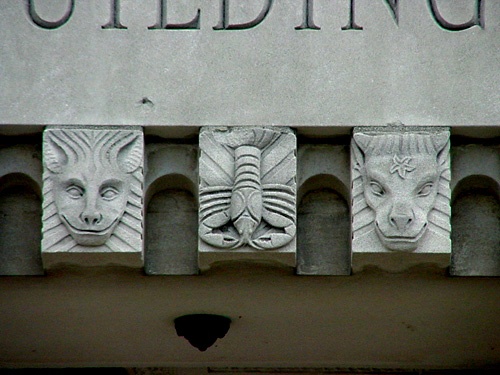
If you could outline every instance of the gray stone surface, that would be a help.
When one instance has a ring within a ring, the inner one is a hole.
[[[0,275],[43,275],[43,269],[40,249],[41,233],[41,201],[39,196],[27,184],[20,181],[13,181],[12,185],[6,187],[4,182],[0,188]]]
[[[75,254],[75,262],[80,264],[80,259],[91,259],[93,254],[98,254],[99,263],[108,258],[107,262],[119,263],[128,257],[119,256],[115,258],[113,254],[120,253],[129,255],[130,265],[140,265],[142,257],[142,208],[143,159],[144,149],[142,130],[135,128],[100,128],[50,127],[44,131],[43,155],[44,159],[44,178],[43,229],[42,252],[45,266],[58,262],[58,253]],[[63,255],[64,262],[70,261],[71,257]]]
[[[427,253],[451,253],[450,232],[450,187],[449,130],[445,128],[412,127],[393,126],[389,127],[355,127],[351,146],[352,180],[352,252],[365,252],[369,253],[388,252]]]
[[[0,124],[12,124],[219,125],[289,125],[300,126],[375,125],[399,121],[415,125],[497,125],[500,114],[499,102],[500,70],[500,1],[484,1],[484,29],[477,26],[461,31],[447,31],[432,17],[427,1],[399,1],[398,24],[385,0],[356,1],[354,22],[364,30],[342,30],[350,21],[350,1],[314,1],[312,17],[319,30],[294,28],[304,23],[304,1],[275,1],[266,18],[257,26],[244,30],[212,30],[220,23],[221,1],[167,0],[167,23],[174,24],[192,21],[200,8],[199,29],[188,30],[147,29],[158,22],[158,0],[136,2],[121,0],[119,10],[120,21],[127,29],[101,28],[111,21],[111,0],[77,1],[73,12],[65,24],[51,31],[35,25],[27,14],[26,1],[2,1],[0,5]],[[466,23],[473,15],[475,0],[438,0],[438,11],[444,19],[453,24]],[[256,18],[267,1],[230,0],[229,24],[248,22]],[[56,21],[64,17],[70,2],[66,0],[48,1],[35,0],[36,11],[41,19]]]
[[[455,200],[453,205],[452,228],[452,253],[450,269],[450,274],[454,276],[500,276],[500,198],[498,194],[490,190],[478,188],[461,193]]]
[[[298,199],[297,270],[298,275],[347,275],[351,274],[350,223],[349,205],[350,197],[350,170],[349,147],[345,146],[321,145],[299,145],[298,156],[298,184],[299,188]]]
[[[453,196],[457,195],[463,187],[460,185],[469,186],[474,186],[474,180],[479,180],[475,177],[485,178],[491,181],[493,189],[500,190],[500,144],[493,145],[467,144],[465,145],[455,146],[451,147],[452,165],[451,181],[450,185]]]
[[[452,147],[452,179],[451,183],[453,196],[452,207],[452,253],[450,269],[450,274],[454,276],[500,276],[500,148],[496,146],[491,146],[476,144],[470,144],[461,146]]]
[[[320,189],[311,191],[304,195],[298,207],[297,261],[297,274],[302,275],[350,275],[351,269],[350,233],[349,207],[348,202],[332,189]]]
[[[240,252],[271,251],[295,253],[296,215],[296,137],[289,128],[238,127],[230,128],[207,128],[202,128],[200,136],[199,187],[199,248],[201,252],[219,251]]]
[[[149,202],[146,213],[145,238],[145,263],[144,268],[147,275],[192,275],[198,273],[197,232],[198,224],[197,203],[193,195],[186,190],[166,189],[155,194]]]
[[[41,239],[41,197],[42,171],[41,152],[35,144],[16,144],[17,140],[4,137],[0,141],[0,275],[39,275],[43,274],[40,243]]]
[[[198,216],[197,211],[198,147],[194,145],[180,145],[164,143],[153,143],[146,146],[147,164],[145,179],[146,203],[145,232],[145,272],[149,275],[189,275],[198,273]]]

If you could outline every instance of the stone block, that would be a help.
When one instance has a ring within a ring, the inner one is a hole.
[[[44,131],[43,150],[43,225],[42,254],[45,268],[58,263],[69,263],[81,265],[94,265],[117,264],[138,267],[142,266],[142,213],[143,157],[144,149],[142,129],[135,127],[106,128],[102,127],[49,127]]]
[[[146,145],[147,165],[145,177],[146,204],[144,269],[147,275],[190,275],[198,273],[198,211],[197,207],[198,153],[198,147],[194,145],[171,144],[165,143],[155,143]]]
[[[484,1],[479,21],[474,15],[476,0],[437,0],[432,13],[429,1],[347,0],[338,1],[312,0],[274,1],[268,12],[264,13],[271,0],[243,1],[164,0],[166,11],[160,13],[159,0],[139,1],[121,0],[52,1],[32,0],[34,12],[29,12],[25,1],[0,1],[0,39],[2,43],[0,58],[0,124],[157,125],[289,125],[298,126],[378,125],[399,121],[414,125],[498,126],[500,73],[498,54],[500,47],[500,1]],[[187,23],[198,16],[198,21],[179,29],[171,26]],[[223,28],[221,22],[227,25],[242,24],[241,28]],[[262,22],[252,22],[260,16]]]
[[[500,146],[496,146],[476,144],[466,144],[452,147],[452,224],[452,252],[450,268],[450,274],[454,276],[500,276]]]
[[[40,247],[41,235],[41,196],[42,174],[41,152],[36,144],[16,144],[7,137],[3,137],[0,142],[0,275],[43,275],[43,270]],[[34,141],[38,144],[38,138]]]
[[[229,254],[260,254],[261,259],[274,259],[294,265],[296,244],[296,136],[289,128],[244,127],[224,128],[206,128],[201,129],[200,138],[199,183],[199,246],[200,256],[205,253],[222,253],[224,258]]]
[[[355,127],[351,146],[352,200],[352,249],[354,253],[391,253],[416,254],[429,253],[436,254],[442,262],[451,251],[450,230],[450,177],[449,130],[445,128],[391,126],[387,127]],[[424,259],[432,260],[432,256]]]
[[[297,246],[297,275],[347,275],[351,273],[350,225],[349,204],[350,169],[349,146],[325,145],[301,145],[298,152],[298,223]]]

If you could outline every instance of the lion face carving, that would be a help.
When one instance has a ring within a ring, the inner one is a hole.
[[[81,164],[65,170],[54,178],[54,193],[55,201],[61,220],[77,243],[86,246],[96,246],[104,244],[110,237],[124,212],[130,190],[130,185],[125,174],[118,170],[107,171],[102,168],[95,168],[89,165]]]
[[[74,130],[53,130],[47,133],[44,142],[44,160],[58,217],[76,244],[84,246],[102,246],[110,239],[126,210],[134,180],[133,173],[142,166],[142,138],[135,132],[120,131]]]
[[[376,233],[379,240],[386,249],[400,251],[415,251],[428,230],[430,214],[436,206],[436,202],[440,189],[440,178],[447,169],[447,151],[448,137],[447,133],[435,134],[420,134],[412,133],[375,135],[360,133],[354,135],[354,140],[358,149],[355,153],[357,162],[356,167],[361,177],[361,189],[367,208],[373,212],[372,230]]]

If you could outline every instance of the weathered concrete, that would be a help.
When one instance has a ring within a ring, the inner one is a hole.
[[[500,361],[498,317],[500,313],[500,278],[448,278],[445,269],[421,266],[402,273],[389,273],[370,266],[350,277],[296,277],[292,269],[264,264],[235,263],[220,264],[200,276],[155,277],[143,276],[139,270],[100,268],[52,270],[43,278],[0,277],[0,320],[3,324],[0,339],[0,364],[5,367],[160,366],[364,367],[377,368],[471,368],[497,367]],[[234,321],[226,336],[205,352],[200,352],[176,334],[173,319],[189,313],[212,313],[230,317]]]
[[[450,269],[450,274],[456,276],[500,276],[500,146],[475,144],[452,147],[452,178],[451,182],[452,192],[452,253]]]
[[[347,275],[351,274],[350,223],[349,205],[350,197],[350,171],[349,150],[348,146],[330,145],[299,145],[298,152],[298,223],[297,246],[297,275]]]
[[[146,145],[145,200],[146,204],[145,231],[145,251],[144,258],[146,275],[189,275],[198,273],[197,234],[198,224],[197,207],[198,147],[194,145],[180,145],[164,143],[154,143]]]
[[[484,188],[476,188],[468,191],[463,191],[455,200],[453,205],[452,228],[452,253],[450,269],[450,274],[456,276],[500,276],[500,198],[497,192]]]
[[[40,144],[17,144],[20,139],[12,139],[8,137],[3,137],[0,142],[0,275],[42,275],[43,271],[41,255],[41,218],[42,206],[41,202],[42,168]],[[41,142],[41,138],[33,140],[36,143]]]
[[[500,2],[484,0],[483,27],[475,26],[462,31],[449,31],[440,26],[432,15],[427,1],[399,1],[397,24],[394,12],[384,0],[356,1],[353,22],[364,30],[342,30],[350,21],[350,1],[313,1],[312,20],[321,30],[295,28],[305,23],[304,0],[275,1],[263,22],[247,30],[212,30],[220,23],[221,1],[171,0],[167,1],[167,23],[176,24],[192,21],[200,8],[199,29],[188,30],[147,29],[158,22],[158,1],[121,1],[118,16],[125,29],[101,27],[110,23],[112,1],[90,0],[76,2],[73,13],[66,23],[55,29],[44,29],[30,20],[25,1],[2,1],[0,11],[0,124],[47,124],[218,125],[261,125],[326,126],[379,125],[398,121],[413,125],[497,125],[500,114],[499,102],[500,66],[497,52],[500,48]],[[437,7],[440,15],[449,23],[460,24],[468,21],[474,16],[475,0],[438,0]],[[267,1],[230,0],[229,24],[248,22],[255,19]],[[63,20],[70,1],[35,1],[36,11],[40,18],[50,21]]]
[[[297,261],[297,274],[302,275],[351,275],[350,223],[349,205],[341,196],[331,189],[320,189],[311,191],[304,195],[298,207]]]
[[[144,268],[147,275],[190,275],[198,273],[197,233],[198,225],[197,205],[193,195],[184,190],[168,189],[156,193],[149,202],[146,213],[145,238],[145,263]]]
[[[41,235],[41,198],[26,184],[20,184],[16,182],[6,188],[4,180],[0,187],[0,275],[43,275],[43,269],[40,249]]]

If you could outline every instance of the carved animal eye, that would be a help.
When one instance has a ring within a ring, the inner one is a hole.
[[[71,198],[77,199],[83,196],[84,192],[84,191],[81,187],[74,185],[70,185],[66,190],[66,191]]]
[[[370,184],[371,192],[377,196],[383,196],[385,193],[385,191],[383,187],[378,183],[374,181],[370,182]]]
[[[103,199],[107,200],[111,200],[117,197],[119,193],[120,192],[116,189],[112,187],[107,187],[103,189],[102,189],[100,194]]]
[[[417,194],[419,197],[423,197],[427,196],[432,192],[433,184],[431,183],[427,183],[419,190]]]

